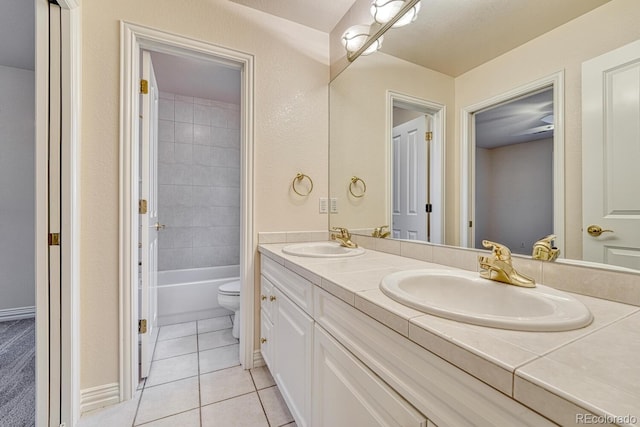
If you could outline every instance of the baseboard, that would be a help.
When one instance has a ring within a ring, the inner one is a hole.
[[[118,383],[112,383],[86,389],[80,391],[80,412],[83,413],[111,405],[116,404],[120,402],[120,395]]]
[[[255,368],[263,366],[266,364],[264,359],[260,350],[254,350],[253,357],[253,367]]]
[[[35,305],[30,307],[25,307],[5,309],[0,310],[0,322],[17,320],[35,317],[36,309]]]

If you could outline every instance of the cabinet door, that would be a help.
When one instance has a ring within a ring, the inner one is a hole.
[[[313,391],[314,395],[313,418],[313,426],[347,427],[366,426],[424,427],[428,424],[426,418],[421,414],[327,333],[316,324],[314,332],[314,368]]]
[[[273,324],[270,318],[262,311],[261,316],[260,347],[262,356],[271,373],[275,373],[275,367],[273,357],[275,346],[275,338],[273,332]]]
[[[279,290],[275,286],[273,290],[277,299],[276,312],[274,322],[274,333],[277,345],[274,354],[276,367],[274,376],[281,392],[298,426],[306,427],[311,425],[311,388],[313,347],[313,320]]]

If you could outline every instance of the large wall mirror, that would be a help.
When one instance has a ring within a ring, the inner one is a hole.
[[[466,2],[423,0],[421,13],[413,24],[386,32],[382,49],[353,62],[330,83],[330,197],[335,200],[335,211],[330,214],[330,226],[348,227],[355,234],[371,235],[378,226],[390,225],[389,237],[476,248],[478,240],[486,238],[505,242],[515,253],[530,254],[533,243],[546,234],[556,234],[563,259],[596,262],[640,270],[640,194],[636,189],[640,180],[640,124],[640,45],[628,47],[640,38],[640,29],[634,17],[640,16],[640,1],[626,0],[542,0]],[[625,114],[600,113],[601,118],[583,123],[583,103],[625,105]],[[618,65],[602,65],[599,58],[624,48],[637,58],[622,55]],[[589,143],[583,132],[609,137],[606,143]],[[602,101],[584,101],[585,91],[610,97]],[[600,205],[588,205],[594,187],[600,187]],[[598,237],[587,232],[590,225],[599,225],[603,231]],[[592,88],[599,81],[612,82],[608,87]],[[599,152],[601,163],[599,171],[592,165]],[[609,69],[624,70],[602,78]],[[599,78],[588,77],[594,74],[600,66]],[[586,153],[593,144],[596,154]],[[612,140],[627,142],[613,146]]]

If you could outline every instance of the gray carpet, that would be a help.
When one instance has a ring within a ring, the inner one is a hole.
[[[0,322],[0,427],[30,427],[35,426],[35,323],[34,318],[14,321]]]

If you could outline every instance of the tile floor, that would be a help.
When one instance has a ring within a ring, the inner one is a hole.
[[[296,426],[272,377],[266,367],[243,370],[239,362],[239,341],[231,336],[231,316],[224,316],[209,319],[160,327],[149,376],[137,392],[132,401],[83,414],[79,427],[105,426],[186,427],[267,427]]]

